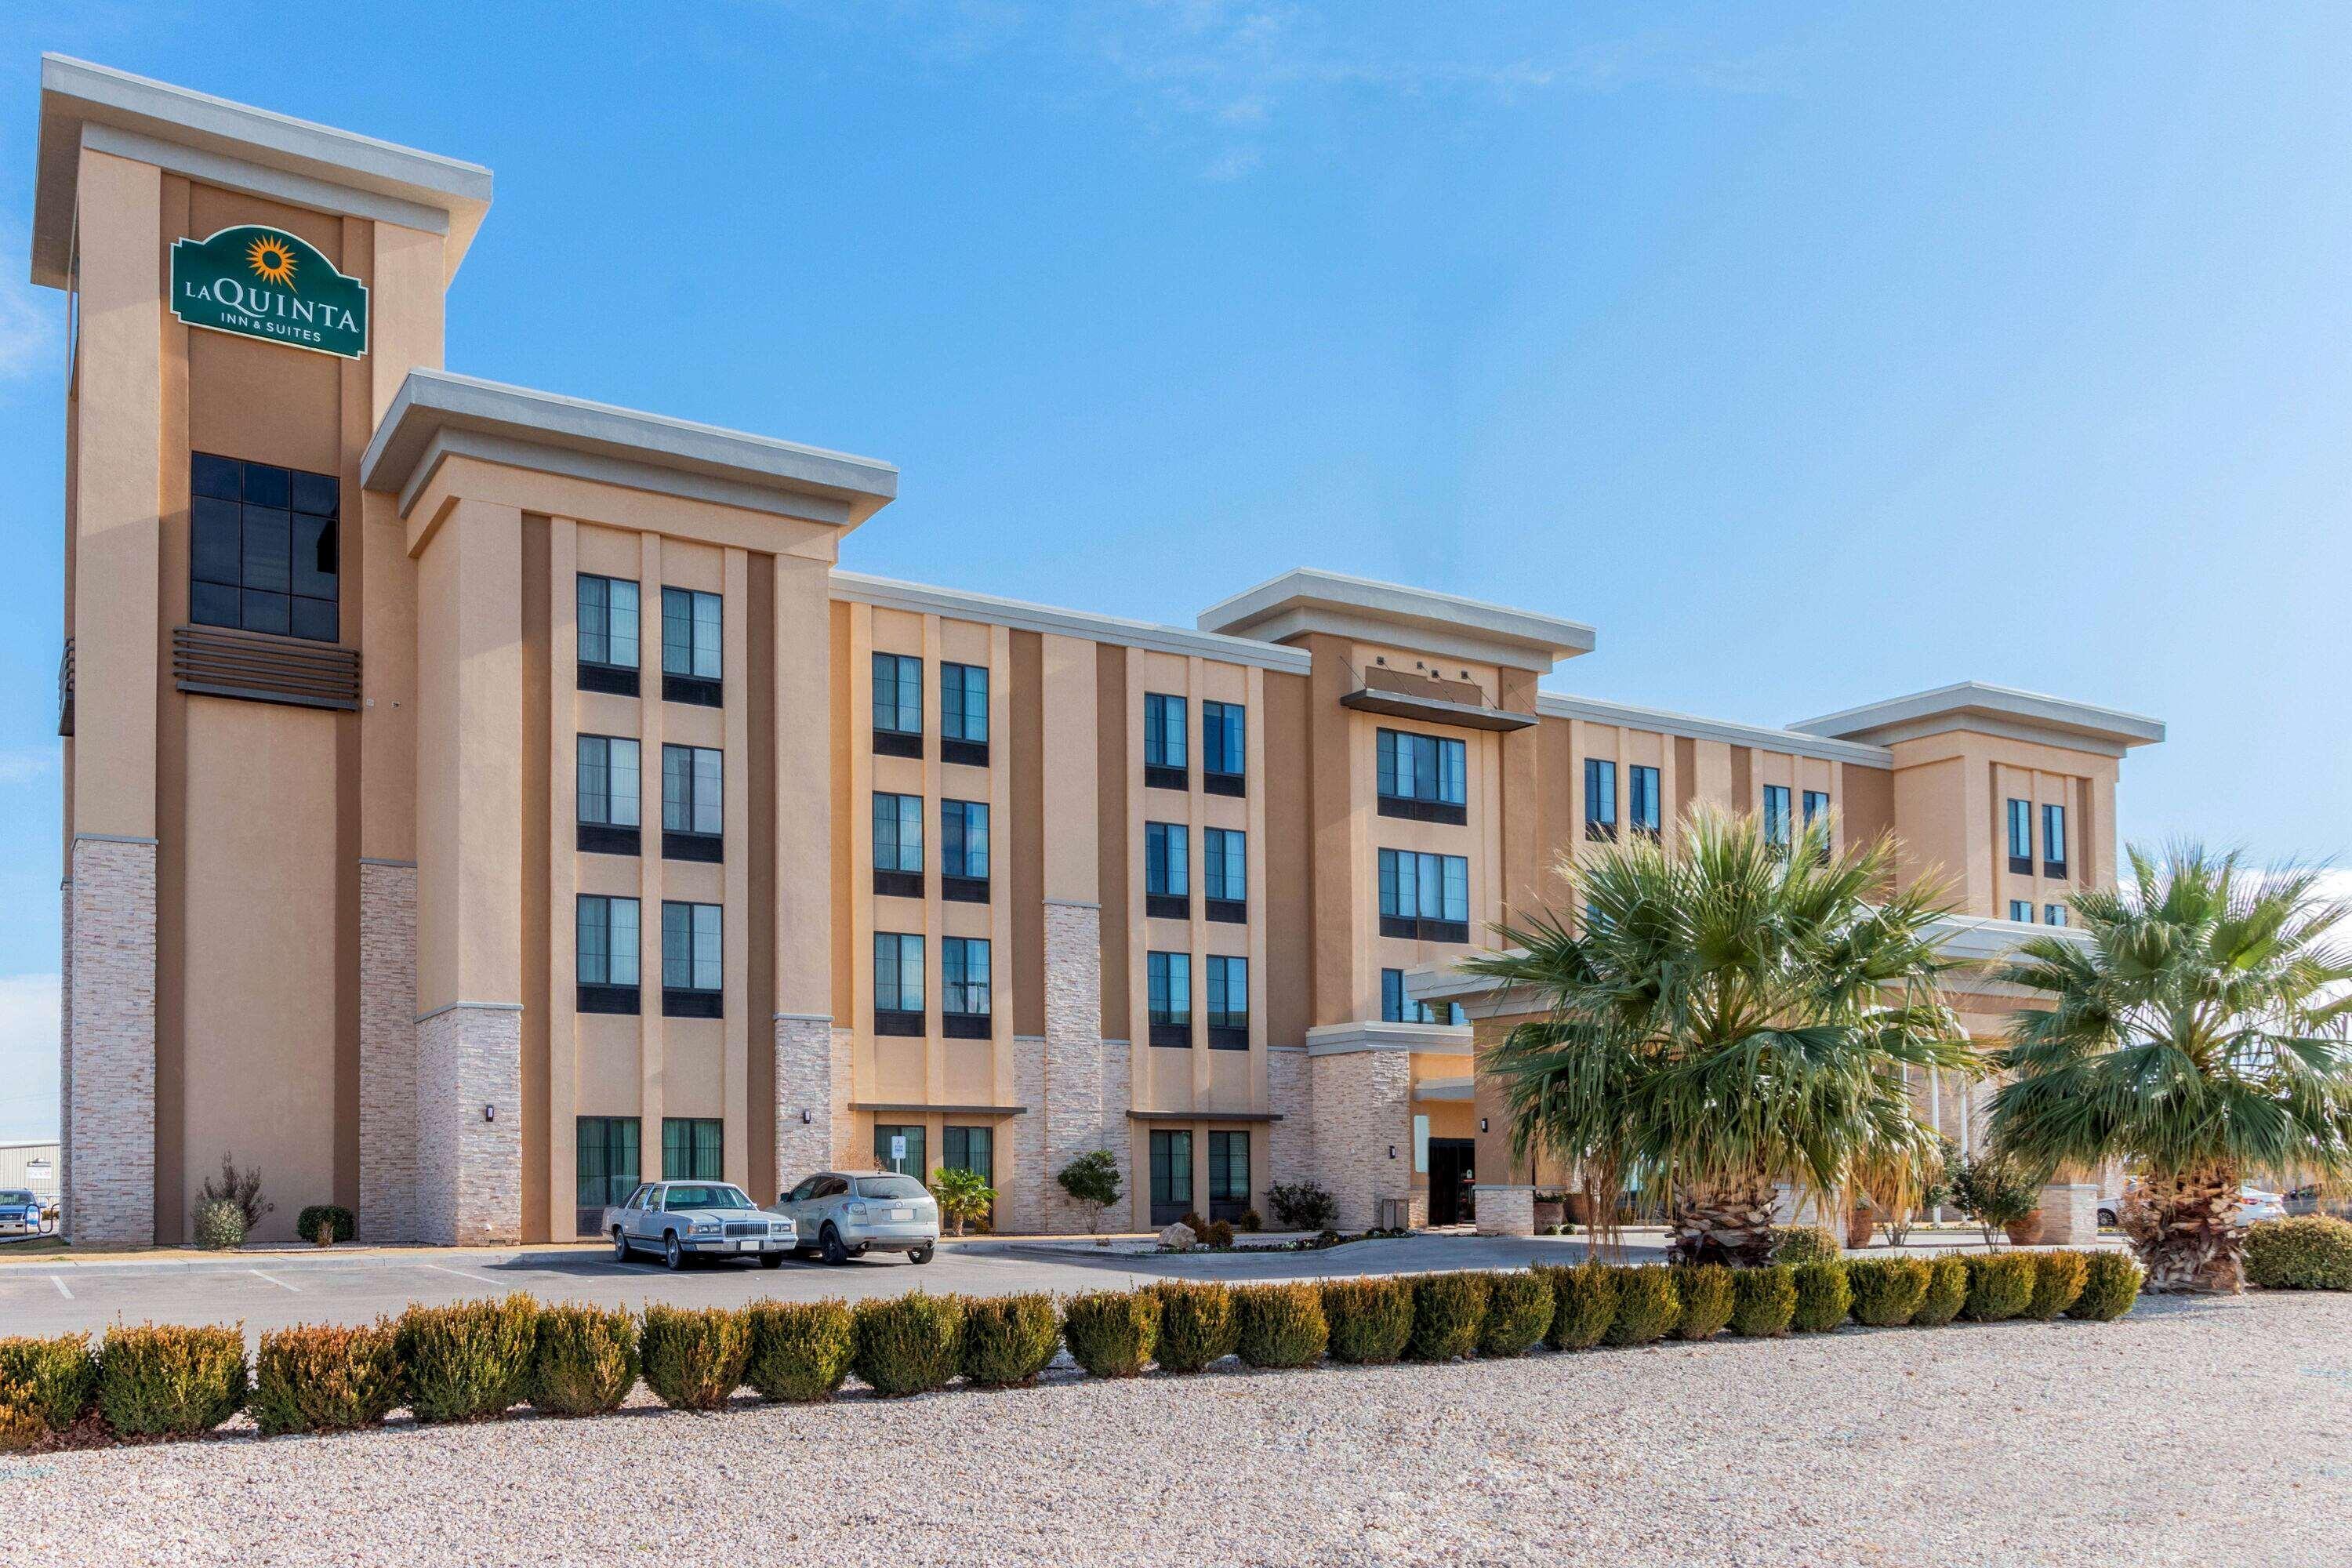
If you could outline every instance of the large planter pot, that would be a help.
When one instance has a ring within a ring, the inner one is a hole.
[[[1851,1249],[1865,1248],[1870,1245],[1875,1229],[1876,1218],[1875,1211],[1867,1207],[1856,1206],[1849,1211],[1846,1225],[1846,1247]]]
[[[1548,1227],[1561,1226],[1567,1222],[1568,1205],[1566,1202],[1538,1199],[1533,1205],[1533,1223],[1538,1234],[1544,1234]]]
[[[1564,1205],[1566,1217],[1563,1223],[1589,1227],[1592,1222],[1591,1214],[1592,1205],[1588,1195],[1580,1192],[1567,1194]]]
[[[2041,1242],[2044,1228],[2044,1217],[2042,1210],[2037,1207],[2020,1219],[2006,1226],[2004,1229],[2010,1243],[2018,1246],[2030,1246]]]

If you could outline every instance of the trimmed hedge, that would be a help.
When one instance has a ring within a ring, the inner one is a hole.
[[[355,1238],[355,1217],[351,1210],[335,1205],[307,1205],[299,1212],[296,1227],[299,1237],[305,1242],[316,1242],[320,1226],[323,1222],[331,1226],[330,1234],[333,1242],[350,1242]]]
[[[1896,1257],[1858,1260],[1847,1264],[1847,1278],[1852,1294],[1852,1314],[1855,1322],[1871,1327],[1895,1327],[1910,1323],[1927,1298],[1933,1274],[1928,1261],[1918,1258]]]
[[[1829,1229],[1818,1226],[1775,1229],[1770,1257],[1773,1262],[1794,1267],[1807,1263],[1840,1260],[1843,1255],[1842,1239]]]
[[[2081,1251],[2055,1250],[2033,1254],[2035,1271],[2033,1288],[2021,1315],[2033,1321],[2049,1321],[2060,1315],[2080,1296],[2087,1277],[2087,1258]]]
[[[97,1399],[100,1372],[88,1332],[52,1337],[16,1337],[0,1339],[0,1389],[15,1391],[4,1401],[37,1421],[48,1432],[60,1432],[71,1426],[89,1412]]]
[[[527,1397],[534,1409],[550,1415],[577,1416],[604,1414],[619,1407],[637,1380],[639,1370],[639,1331],[635,1318],[628,1310],[582,1304],[541,1308],[537,1317]]]
[[[1552,1281],[1534,1270],[1488,1274],[1486,1312],[1478,1333],[1477,1351],[1482,1357],[1507,1358],[1523,1354],[1544,1338],[1556,1310]]]
[[[1675,1328],[1682,1313],[1672,1270],[1664,1265],[1617,1268],[1613,1270],[1617,1290],[1616,1310],[1603,1342],[1613,1346],[1639,1345],[1654,1342]]]
[[[1418,1362],[1444,1362],[1465,1357],[1475,1352],[1486,1311],[1489,1292],[1486,1275],[1477,1271],[1416,1276],[1412,1281],[1413,1326],[1406,1346],[1406,1356]]]
[[[261,1335],[249,1406],[263,1436],[299,1433],[352,1430],[379,1425],[400,1402],[400,1378],[394,1328],[388,1319],[380,1318],[371,1326],[302,1325]]]
[[[2352,1290],[2352,1223],[2329,1215],[2313,1215],[2255,1223],[2247,1232],[2243,1264],[2248,1283],[2269,1289],[2335,1290]]]
[[[1074,1297],[1064,1304],[1063,1337],[1074,1360],[1090,1374],[1108,1379],[1138,1376],[1154,1356],[1161,1312],[1160,1298],[1148,1290],[1123,1292],[1108,1290]]]
[[[2032,1300],[2037,1271],[2033,1253],[2015,1251],[1968,1257],[1965,1260],[1969,1282],[1962,1314],[1971,1321],[1990,1322],[2006,1321],[2021,1313]]]
[[[945,1386],[959,1372],[962,1305],[958,1298],[933,1295],[919,1289],[898,1299],[862,1301],[853,1310],[855,1342],[854,1369],[881,1396],[895,1397],[932,1391]]]
[[[110,1330],[99,1354],[98,1405],[110,1426],[123,1435],[189,1437],[203,1435],[244,1407],[250,1388],[242,1327],[147,1325]]]
[[[1685,1341],[1709,1341],[1723,1330],[1733,1317],[1736,1298],[1732,1269],[1718,1263],[1683,1266],[1675,1268],[1675,1288],[1681,1313],[1674,1333]]]
[[[1169,1280],[1149,1287],[1160,1300],[1160,1310],[1153,1354],[1161,1370],[1181,1373],[1195,1373],[1235,1352],[1239,1338],[1229,1289],[1221,1283]]]
[[[464,1422],[494,1417],[527,1398],[536,1340],[538,1308],[531,1297],[518,1292],[499,1301],[479,1301],[443,1307],[411,1307],[395,1323],[396,1349],[401,1367],[403,1401],[420,1423]]]
[[[1319,1288],[1308,1282],[1243,1286],[1233,1290],[1238,1353],[1245,1365],[1260,1368],[1292,1368],[1308,1365],[1323,1357],[1330,1335]]]
[[[1969,1276],[1966,1260],[1958,1255],[1944,1255],[1928,1260],[1930,1278],[1927,1292],[1912,1318],[1913,1326],[1934,1327],[1950,1323],[1965,1303],[1969,1287]]]
[[[2078,1321],[2107,1321],[2123,1316],[2135,1304],[2144,1276],[2137,1261],[2123,1252],[2100,1250],[2086,1253],[2084,1286],[2074,1303],[2066,1309],[2066,1315]]]
[[[809,1303],[761,1301],[748,1308],[751,1347],[743,1380],[766,1400],[788,1403],[810,1403],[831,1399],[853,1368],[856,1347],[856,1324],[849,1307],[838,1299]]]
[[[1323,1310],[1328,1325],[1328,1352],[1333,1360],[1354,1364],[1382,1364],[1395,1362],[1403,1352],[1412,1334],[1414,1317],[1413,1291],[1407,1282],[1391,1278],[1326,1282],[1321,1288]]]
[[[641,1372],[649,1388],[671,1408],[708,1411],[723,1405],[741,1384],[751,1348],[748,1317],[743,1310],[720,1308],[688,1309],[654,1303],[646,1308],[640,1340]]]
[[[1790,1322],[1791,1331],[1798,1333],[1827,1332],[1846,1321],[1852,1304],[1852,1295],[1844,1262],[1825,1260],[1798,1264],[1793,1270],[1795,1305]]]
[[[1590,1260],[1581,1266],[1538,1266],[1536,1272],[1549,1279],[1554,1291],[1554,1313],[1544,1340],[1549,1348],[1558,1351],[1585,1351],[1600,1343],[1613,1322],[1617,1308],[1616,1279],[1607,1267]]]
[[[1055,1300],[1049,1294],[1033,1293],[966,1301],[961,1333],[961,1365],[965,1381],[979,1387],[1005,1387],[1029,1384],[1052,1362],[1061,1343],[1061,1321]]]
[[[1735,1270],[1733,1276],[1733,1310],[1728,1323],[1732,1333],[1742,1338],[1780,1338],[1789,1333],[1798,1300],[1793,1269],[1787,1265]]]

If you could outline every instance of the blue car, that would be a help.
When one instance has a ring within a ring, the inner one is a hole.
[[[38,1234],[42,1226],[43,1205],[37,1194],[26,1189],[0,1189],[0,1234]]]

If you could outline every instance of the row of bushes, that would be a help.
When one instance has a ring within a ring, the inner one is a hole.
[[[525,1403],[545,1415],[586,1415],[614,1410],[641,1379],[666,1405],[692,1411],[718,1408],[746,1384],[768,1401],[800,1403],[829,1399],[853,1372],[883,1397],[938,1390],[960,1376],[973,1386],[1006,1387],[1034,1381],[1064,1345],[1087,1373],[1106,1378],[1198,1371],[1230,1355],[1255,1368],[1301,1368],[1324,1358],[1361,1364],[1520,1355],[1540,1342],[1560,1352],[1686,1339],[1827,1331],[1849,1319],[1877,1327],[2020,1317],[2109,1320],[2127,1310],[2138,1292],[2139,1269],[2122,1253],[2013,1252],[1995,1255],[1730,1268],[1599,1265],[1244,1286],[1175,1281],[1060,1300],[1043,1293],[976,1300],[921,1293],[857,1304],[761,1302],[744,1309],[541,1307],[528,1296],[425,1309],[362,1327],[301,1326],[266,1333],[249,1371],[240,1328],[152,1326],[114,1329],[94,1352],[88,1334],[0,1341],[0,1446],[25,1447],[98,1414],[118,1436],[195,1436],[248,1407],[264,1435],[364,1428],[404,1405],[421,1423],[481,1421]]]
[[[2352,1224],[2331,1215],[2313,1215],[2255,1223],[2247,1230],[2243,1266],[2248,1282],[2263,1288],[2295,1289],[2352,1290]]]

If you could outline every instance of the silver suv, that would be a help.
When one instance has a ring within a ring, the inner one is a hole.
[[[758,1208],[740,1188],[724,1183],[664,1181],[641,1184],[625,1204],[604,1210],[603,1228],[613,1243],[614,1261],[626,1262],[635,1249],[657,1250],[669,1269],[680,1269],[688,1255],[757,1257],[763,1268],[777,1268],[798,1240],[792,1220],[774,1217]]]
[[[905,1252],[911,1262],[925,1265],[932,1259],[940,1229],[937,1203],[920,1182],[905,1173],[827,1172],[810,1176],[780,1197],[772,1211],[790,1217],[795,1225],[801,1255],[819,1249],[827,1263],[841,1264],[872,1250]]]

